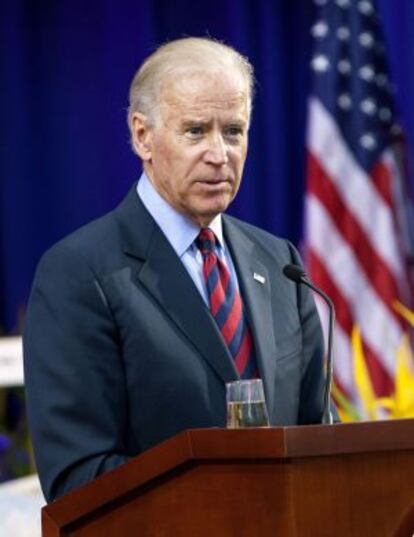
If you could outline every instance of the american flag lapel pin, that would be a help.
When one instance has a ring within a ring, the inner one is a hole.
[[[261,284],[264,285],[266,281],[265,277],[255,272],[253,274],[254,281],[255,280]]]

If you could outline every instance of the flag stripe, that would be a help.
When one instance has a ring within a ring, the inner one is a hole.
[[[309,254],[309,265],[312,272],[314,281],[327,292],[334,302],[336,306],[337,318],[337,323],[350,340],[353,327],[351,308],[349,303],[328,273],[323,263],[321,263],[317,255],[310,251]],[[381,357],[375,352],[363,337],[363,345],[367,360],[369,369],[375,372],[372,381],[374,390],[377,396],[391,395],[394,385],[392,380],[393,376],[384,368]]]
[[[309,153],[308,168],[312,178],[309,182],[308,191],[316,196],[327,210],[338,231],[342,234],[344,240],[353,245],[353,253],[357,257],[359,265],[364,271],[375,291],[396,321],[403,324],[401,319],[392,307],[392,303],[400,296],[394,277],[369,240],[353,215],[344,204],[334,184],[330,180],[317,160],[313,155]]]
[[[401,337],[401,329],[374,291],[362,270],[350,246],[336,230],[335,226],[326,209],[313,195],[309,194],[307,200],[308,219],[313,223],[308,235],[309,247],[314,250],[320,257],[325,259],[325,266],[336,286],[340,289],[349,303],[359,307],[354,307],[352,312],[356,323],[361,327],[362,336],[381,359],[383,365],[390,375],[394,374],[395,365],[394,352]],[[335,256],[326,254],[326,252],[335,252]],[[370,318],[370,323],[365,322],[366,318]]]
[[[378,192],[382,197],[383,201],[389,206],[390,211],[394,212],[393,201],[393,197],[391,187],[391,177],[389,169],[383,160],[379,160],[372,170],[371,169],[370,175],[373,184],[376,188]]]
[[[344,203],[354,215],[369,239],[397,279],[403,277],[403,267],[401,263],[393,222],[392,213],[377,191],[372,185],[369,177],[360,167],[344,143],[341,133],[333,120],[320,102],[314,98],[310,98],[310,126],[308,142],[311,153],[323,164],[324,168],[335,185],[342,198]]]

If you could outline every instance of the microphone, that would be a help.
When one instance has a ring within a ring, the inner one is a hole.
[[[326,379],[324,396],[322,424],[333,424],[333,418],[330,409],[330,398],[333,375],[333,330],[335,319],[335,311],[333,303],[326,293],[325,293],[311,282],[305,270],[299,265],[290,264],[283,267],[283,272],[286,277],[296,283],[306,285],[319,295],[325,302],[328,306],[329,310],[328,340],[327,349]]]

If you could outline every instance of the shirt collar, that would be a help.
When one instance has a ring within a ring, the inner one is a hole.
[[[141,176],[137,186],[137,193],[144,205],[156,222],[179,257],[180,257],[191,247],[200,231],[200,227],[187,217],[172,207],[157,191],[144,172]],[[224,249],[224,244],[221,214],[218,214],[207,227],[215,233],[220,246]]]

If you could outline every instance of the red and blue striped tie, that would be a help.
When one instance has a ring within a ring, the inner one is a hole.
[[[196,244],[203,256],[203,272],[210,304],[210,310],[217,324],[235,362],[236,367],[242,379],[253,378],[258,376],[255,360],[251,333],[246,320],[240,294],[226,266],[216,254],[216,237],[210,229],[205,228],[201,230],[196,240]]]

